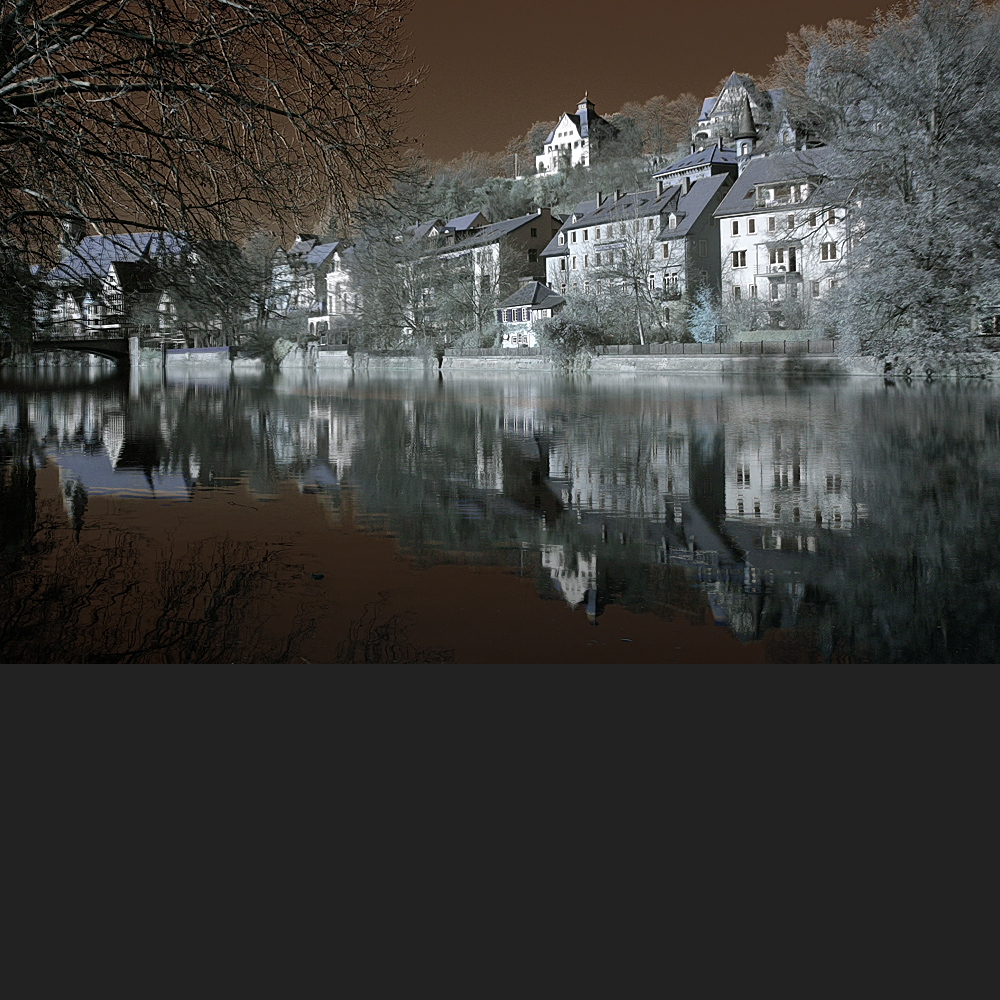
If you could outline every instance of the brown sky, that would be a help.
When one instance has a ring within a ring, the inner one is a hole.
[[[871,0],[770,0],[752,5],[736,0],[681,4],[663,0],[574,0],[568,3],[542,3],[537,0],[416,0],[408,24],[415,65],[427,67],[411,104],[411,132],[423,137],[423,151],[433,159],[450,159],[467,150],[500,151],[510,138],[524,133],[535,121],[556,119],[563,111],[573,111],[586,89],[600,113],[612,113],[628,100],[643,101],[657,94],[673,97],[686,90],[706,97],[722,76],[733,70],[764,76],[774,56],[784,50],[786,33],[804,24],[823,24],[837,17],[865,21],[880,4]]]

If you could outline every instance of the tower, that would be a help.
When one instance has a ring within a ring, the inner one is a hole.
[[[733,138],[736,147],[738,170],[740,175],[750,159],[757,140],[757,130],[754,122],[748,96],[744,96],[743,105],[740,112],[736,133]]]

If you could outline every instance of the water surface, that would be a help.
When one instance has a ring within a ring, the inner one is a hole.
[[[0,615],[0,659],[31,662],[539,662],[996,661],[998,576],[992,547],[1000,498],[1000,391],[989,383],[625,375],[568,380],[553,376],[369,375],[213,377],[176,374],[133,381],[84,372],[0,382]]]

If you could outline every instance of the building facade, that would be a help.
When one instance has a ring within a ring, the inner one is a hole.
[[[850,192],[826,175],[827,149],[785,152],[751,160],[715,212],[721,235],[722,295],[729,300],[754,299],[768,313],[770,326],[806,326],[811,305],[830,296],[844,279],[843,263],[848,235],[847,213]]]
[[[576,114],[564,113],[544,142],[542,153],[536,156],[536,174],[552,174],[578,166],[589,167],[600,155],[601,147],[616,137],[618,130],[595,112],[593,103],[586,94],[578,106]]]

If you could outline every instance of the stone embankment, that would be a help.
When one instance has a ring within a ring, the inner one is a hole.
[[[429,376],[442,372],[506,373],[513,372],[549,373],[638,374],[748,375],[767,376],[835,376],[950,377],[978,375],[1000,378],[1000,352],[940,359],[932,366],[926,359],[894,357],[889,368],[883,358],[853,356],[837,353],[832,340],[791,342],[763,341],[722,344],[615,345],[599,348],[598,354],[578,356],[570,364],[543,354],[538,348],[446,350],[440,365],[436,355],[399,352],[356,352],[321,350],[314,344],[304,347],[290,346],[278,364],[281,371],[349,371],[371,373],[422,373]],[[260,359],[240,358],[225,347],[165,351],[166,366],[190,371],[262,371],[265,365]],[[133,355],[133,365],[146,367],[160,364],[165,358],[160,351],[144,350]]]

